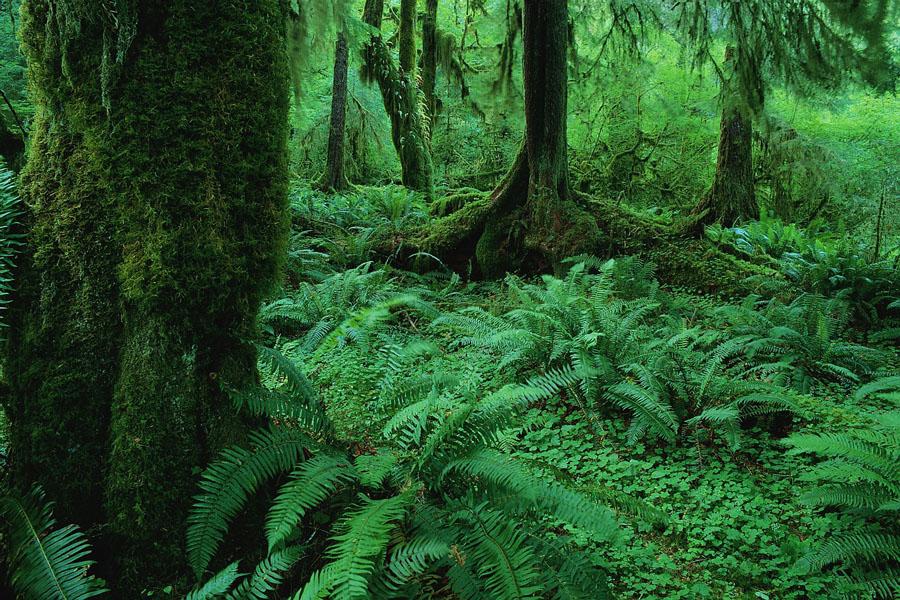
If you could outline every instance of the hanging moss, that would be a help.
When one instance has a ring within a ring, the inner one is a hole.
[[[429,136],[421,97],[415,79],[398,67],[394,60],[390,50],[380,34],[373,34],[364,47],[362,76],[365,81],[374,80],[378,82],[386,112],[391,120],[392,141],[401,163],[403,184],[411,189],[423,192],[429,200],[433,191],[433,166],[429,144]],[[363,18],[365,23],[377,30],[381,27],[384,5],[382,0],[367,0]]]
[[[14,404],[13,464],[21,481],[41,481],[69,518],[88,526],[106,519],[111,576],[121,597],[137,597],[142,589],[183,571],[184,522],[197,471],[219,447],[240,437],[242,429],[219,390],[219,382],[239,383],[254,376],[255,359],[241,340],[253,335],[256,309],[276,283],[287,243],[287,140],[289,73],[285,41],[286,15],[283,1],[199,4],[185,0],[159,0],[146,3],[31,0],[24,6],[23,33],[38,110],[29,164],[21,192],[28,207],[31,237],[13,313],[9,376]],[[137,566],[154,564],[153,576]]]

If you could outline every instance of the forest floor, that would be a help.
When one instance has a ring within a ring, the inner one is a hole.
[[[821,511],[800,502],[812,458],[790,452],[783,439],[788,433],[845,431],[863,423],[864,415],[880,408],[875,400],[853,398],[856,384],[815,382],[807,393],[790,392],[800,411],[783,422],[743,420],[739,447],[702,431],[682,432],[671,443],[645,436],[636,440],[629,435],[630,414],[600,400],[585,403],[576,392],[530,408],[521,429],[507,441],[509,451],[577,488],[619,509],[621,532],[617,544],[601,544],[568,531],[595,563],[607,569],[615,593],[621,598],[833,598],[852,590],[840,570],[813,573],[796,564],[812,544],[848,526],[842,513]],[[262,320],[274,346],[301,364],[317,387],[344,439],[360,440],[360,452],[389,436],[391,417],[383,398],[388,378],[423,373],[447,373],[456,376],[471,393],[486,393],[510,382],[525,381],[541,361],[505,361],[514,349],[476,342],[477,334],[462,335],[447,317],[475,307],[496,316],[519,307],[522,286],[550,289],[552,281],[510,279],[506,282],[467,282],[444,271],[421,275],[372,264],[354,265],[354,256],[363,257],[355,246],[367,233],[358,231],[341,242],[341,251],[306,232],[295,238],[292,268],[295,276],[284,297],[263,310]],[[648,280],[635,283],[658,306],[640,321],[650,331],[675,321],[713,336],[722,326],[718,313],[728,302],[682,290],[661,288]],[[418,344],[429,348],[401,367],[391,361],[399,349]],[[895,355],[879,367],[889,370],[898,364]],[[310,280],[299,273],[320,273]]]

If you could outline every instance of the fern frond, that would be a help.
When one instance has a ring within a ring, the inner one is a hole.
[[[11,570],[11,584],[20,597],[38,600],[82,600],[108,593],[101,581],[87,572],[94,563],[88,559],[91,549],[84,533],[73,524],[57,528],[52,513],[52,505],[46,501],[42,489],[36,485],[29,493],[19,497],[7,496],[0,499],[0,514],[8,524],[10,549],[9,565]]]
[[[273,419],[283,420],[287,419],[317,439],[324,440],[333,435],[334,425],[322,407],[317,402],[311,405],[302,398],[277,390],[270,390],[260,385],[241,390],[229,390],[228,394],[237,409],[246,411],[253,416],[263,416]]]
[[[188,518],[187,543],[187,552],[190,565],[199,579],[208,566],[227,530],[229,522],[237,515],[249,496],[265,482],[279,473],[290,471],[303,457],[304,448],[308,445],[309,438],[300,431],[287,429],[258,430],[250,434],[251,449],[232,447],[221,451],[219,459],[211,464],[203,474],[200,484],[201,492],[197,497]]]
[[[648,389],[629,382],[624,381],[610,387],[604,397],[609,402],[621,408],[631,411],[659,437],[667,441],[674,441],[679,426],[677,417],[671,407],[657,394]]]
[[[277,589],[283,581],[285,573],[291,569],[299,560],[302,554],[301,547],[291,547],[272,553],[257,566],[252,574],[226,596],[226,600],[266,600],[270,597],[269,593]]]
[[[238,573],[239,562],[234,562],[212,577],[198,589],[190,592],[185,596],[184,600],[212,600],[224,596],[232,586],[237,579],[242,575]]]
[[[900,536],[881,533],[869,533],[863,532],[836,537],[815,548],[813,552],[802,558],[799,564],[814,570],[818,570],[826,566],[840,562],[858,563],[873,562],[881,560],[900,560]]]
[[[499,492],[503,495],[540,509],[541,515],[551,515],[561,520],[583,528],[602,539],[610,539],[618,529],[612,511],[590,499],[551,480],[537,475],[510,457],[490,449],[480,449],[463,458],[451,461],[443,470],[441,478],[455,471],[478,479],[489,494]]]
[[[427,571],[435,561],[448,557],[450,553],[450,546],[445,540],[424,536],[417,536],[393,548],[386,565],[386,570],[380,582],[390,591],[397,592],[414,579]]]
[[[348,512],[335,526],[336,535],[331,538],[335,543],[325,553],[335,567],[331,573],[331,588],[334,596],[348,599],[367,598],[370,579],[384,559],[391,539],[391,535],[407,512],[411,499],[410,494],[403,494],[386,499],[373,500],[363,495],[360,496],[361,506]]]
[[[289,480],[280,489],[267,516],[265,528],[267,541],[270,553],[285,542],[308,510],[316,506],[335,492],[338,486],[353,482],[355,477],[350,464],[345,458],[323,454],[305,462],[293,471]]]
[[[465,509],[463,518],[471,525],[469,539],[465,542],[468,553],[468,560],[472,563],[487,594],[492,598],[506,598],[520,600],[536,600],[541,592],[540,577],[537,564],[537,559],[530,545],[526,543],[526,536],[512,524],[507,516],[502,513],[492,511],[483,505]]]
[[[24,244],[23,235],[16,231],[22,214],[21,202],[16,192],[15,179],[15,174],[6,167],[0,156],[0,343],[4,340],[3,330],[7,327],[4,312],[10,301],[10,295],[13,290],[13,273],[16,257]]]

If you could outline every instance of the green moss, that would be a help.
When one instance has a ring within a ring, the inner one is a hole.
[[[465,188],[457,190],[452,193],[435,200],[429,207],[430,214],[436,217],[446,217],[458,211],[471,202],[484,198],[487,194],[483,191],[472,188]]]
[[[219,390],[219,381],[240,382],[254,375],[253,354],[240,340],[252,335],[260,300],[276,285],[287,242],[287,157],[288,73],[283,2],[271,0],[246,5],[199,5],[185,0],[122,5],[138,7],[134,38],[124,22],[115,27],[100,3],[78,1],[59,6],[46,0],[30,0],[25,6],[23,21],[32,86],[38,109],[29,164],[21,191],[30,211],[31,236],[14,305],[9,374],[17,435],[12,441],[14,464],[21,482],[40,480],[71,519],[90,526],[106,518],[115,561],[114,584],[122,597],[136,597],[154,578],[137,565],[150,563],[160,581],[183,571],[184,520],[199,468],[219,446],[240,436],[241,428]],[[123,40],[112,53],[110,34]]]
[[[102,519],[103,479],[107,456],[109,412],[120,332],[117,298],[115,232],[110,216],[111,199],[107,193],[108,163],[102,150],[102,130],[84,125],[91,120],[98,121],[102,114],[86,94],[72,94],[71,80],[63,79],[59,43],[49,40],[47,21],[52,18],[45,2],[28,2],[23,8],[23,38],[27,40],[33,89],[38,108],[32,130],[29,161],[21,179],[20,193],[26,206],[27,247],[16,275],[18,286],[10,313],[10,336],[6,351],[13,427],[10,452],[14,479],[23,486],[38,480],[57,503],[58,517],[91,525]],[[83,57],[84,68],[95,68],[99,62]],[[63,95],[70,97],[65,110],[56,110]],[[86,24],[85,35],[98,32]]]
[[[482,193],[468,197],[468,201],[458,210],[448,216],[431,223],[414,238],[412,245],[418,251],[436,256],[456,270],[465,271],[469,266],[469,261],[473,254],[473,248],[484,227],[485,222],[493,209],[493,203],[489,193]],[[423,259],[423,265],[428,265],[428,259]]]

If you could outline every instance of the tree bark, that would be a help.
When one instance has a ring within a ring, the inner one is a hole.
[[[437,59],[437,24],[438,0],[426,0],[426,10],[423,22],[423,48],[422,71],[422,87],[428,117],[433,127],[436,117],[436,97],[435,93],[436,85]]]
[[[717,163],[713,184],[692,212],[698,217],[698,223],[706,225],[716,223],[729,227],[743,220],[759,218],[759,209],[755,195],[752,154],[752,118],[747,108],[729,82],[723,80],[723,111],[721,119]],[[734,73],[735,50],[730,46],[726,51],[725,68]]]
[[[97,549],[118,597],[138,598],[142,590],[187,573],[183,546],[187,511],[196,488],[196,474],[222,445],[239,440],[245,432],[220,384],[239,385],[255,378],[255,353],[242,341],[253,337],[256,307],[276,284],[287,241],[287,138],[289,79],[285,41],[286,14],[281,0],[262,0],[252,3],[197,3],[186,0],[122,3],[114,23],[101,3],[71,5],[53,0],[27,0],[23,9],[23,37],[37,112],[20,192],[27,208],[28,245],[17,272],[18,289],[11,306],[6,372],[10,387],[12,475],[19,486],[40,482],[57,505],[59,519],[90,527],[105,522]],[[118,38],[126,52],[120,63],[107,40]]]
[[[322,187],[327,191],[340,191],[346,189],[348,184],[344,171],[344,145],[346,118],[346,111],[348,88],[348,74],[349,52],[346,33],[342,30],[338,35],[335,48],[335,61],[333,75],[332,100],[328,147],[325,172],[323,176]]]
[[[401,0],[400,6],[399,41],[399,62],[400,68],[403,72],[412,82],[416,82],[416,35],[417,13],[417,4],[416,0]]]
[[[430,198],[433,184],[433,166],[427,139],[427,132],[419,105],[419,93],[415,82],[396,66],[389,49],[379,34],[371,37],[363,49],[364,77],[374,79],[378,83],[386,111],[391,121],[393,143],[401,164],[403,184],[411,189],[423,192]],[[367,0],[364,11],[364,22],[376,29],[380,29],[383,16],[383,0]]]
[[[524,6],[524,62],[526,129],[524,144],[512,168],[493,196],[497,212],[488,222],[476,250],[478,264],[486,276],[497,276],[508,270],[515,270],[528,263],[556,268],[562,259],[580,253],[596,244],[600,234],[595,219],[577,205],[569,188],[567,155],[568,13],[566,0],[527,0]]]

